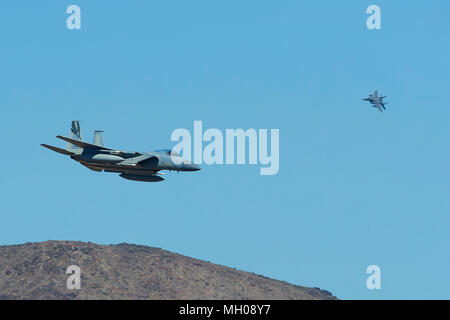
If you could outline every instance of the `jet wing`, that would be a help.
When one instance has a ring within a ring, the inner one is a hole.
[[[76,140],[65,137],[58,135],[57,138],[61,139],[79,147],[85,149],[105,150],[115,150],[113,149],[112,149],[97,145],[88,143],[78,140]]]
[[[66,155],[73,155],[75,154],[69,151],[52,146],[45,144],[41,144],[41,146],[42,146],[56,152]]]
[[[383,110],[382,106],[378,103],[374,104],[374,106],[381,112],[383,112]]]
[[[93,166],[82,162],[80,162],[81,164],[91,170],[98,172],[102,172],[104,169],[100,167]]]

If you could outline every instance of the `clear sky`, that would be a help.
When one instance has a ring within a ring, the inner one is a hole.
[[[0,6],[0,104],[1,118],[0,245],[49,240],[77,240],[105,244],[125,242],[152,246],[297,284],[323,288],[344,299],[448,299],[450,283],[450,211],[449,182],[450,176],[449,109],[450,40],[450,1],[128,1],[3,1]],[[62,147],[66,145],[54,136],[67,133],[72,119],[80,119],[84,138],[90,142],[93,129],[103,129],[106,146],[133,151],[144,151],[173,146],[169,136],[177,127],[192,130],[194,120],[202,120],[204,128],[280,128],[280,170],[276,176],[261,176],[257,165],[203,165],[200,172],[168,174],[162,183],[143,183],[124,180],[113,174],[92,172],[66,157],[40,147],[40,142]],[[376,88],[389,98],[386,112],[380,113],[362,99]],[[366,267],[375,264],[381,268],[381,290],[366,289]],[[81,30],[66,29],[67,7],[73,3],[81,7]],[[382,30],[368,30],[366,8],[372,4],[380,5]]]

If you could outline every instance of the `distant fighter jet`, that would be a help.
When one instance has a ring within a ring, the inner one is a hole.
[[[373,94],[369,94],[371,95],[367,98],[361,100],[369,101],[372,105],[372,107],[376,108],[381,112],[386,109],[385,106],[388,103],[383,101],[383,99],[387,97],[385,96],[378,96],[378,93],[376,89]]]
[[[102,131],[95,130],[93,144],[82,141],[81,132],[79,121],[72,121],[69,138],[58,135],[57,138],[61,139],[68,142],[66,149],[62,149],[44,144],[40,144],[44,147],[59,153],[70,156],[74,160],[94,171],[120,173],[120,177],[130,180],[149,182],[157,182],[165,180],[158,171],[164,170],[177,171],[196,171],[201,169],[198,166],[188,161],[183,159],[175,152],[169,149],[156,150],[152,152],[145,153],[121,151],[103,147]]]

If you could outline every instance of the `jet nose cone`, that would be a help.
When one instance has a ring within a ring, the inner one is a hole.
[[[182,165],[184,166],[183,167],[184,171],[197,171],[202,169],[197,165],[192,163],[186,163]]]

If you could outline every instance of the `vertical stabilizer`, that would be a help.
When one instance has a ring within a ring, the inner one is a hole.
[[[104,145],[103,141],[102,136],[103,131],[97,130],[94,131],[93,143],[94,145],[101,146],[103,147]]]
[[[80,125],[78,120],[77,120],[72,121],[72,122],[69,134],[69,137],[72,139],[81,141],[82,140],[81,131]],[[68,143],[66,149],[68,151],[76,153],[82,149],[70,143]]]

